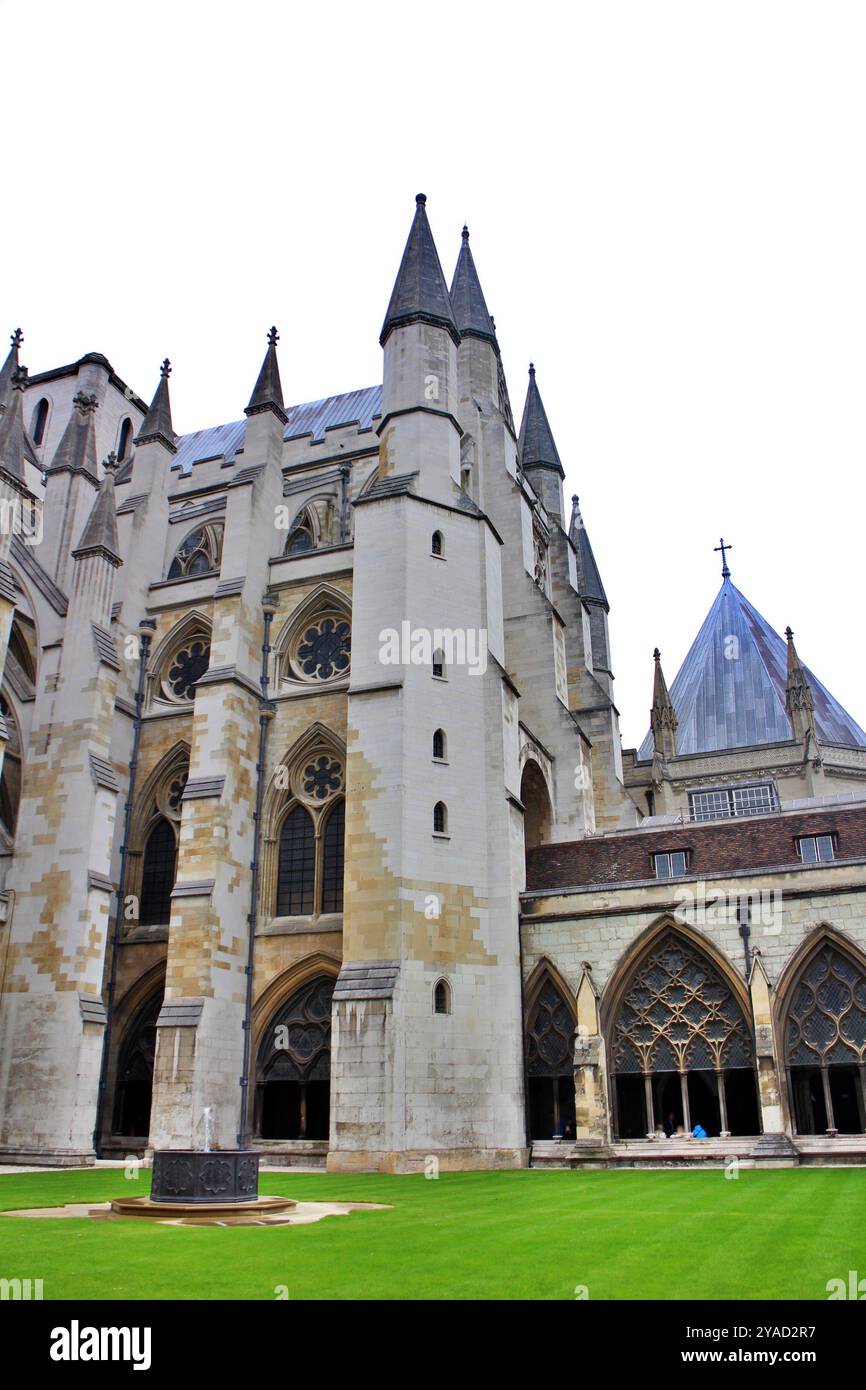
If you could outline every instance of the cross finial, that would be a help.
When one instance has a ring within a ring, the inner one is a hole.
[[[535,378],[535,367],[533,362],[530,362],[529,367],[529,374],[531,378]]]
[[[721,551],[722,557],[722,576],[724,580],[730,578],[730,570],[727,564],[725,552],[733,548],[733,546],[725,543],[721,537],[719,546],[715,547],[714,551],[718,552]]]
[[[23,333],[20,327],[14,330],[10,340],[12,348],[16,349],[20,347],[23,341]]]
[[[785,630],[785,635],[787,640],[789,644],[793,642],[793,632],[789,624]]]
[[[270,347],[275,348],[279,340],[279,335],[276,327],[272,326],[269,332],[267,341]]]
[[[172,371],[170,360],[166,357],[161,365],[160,372],[162,378],[167,379]]]
[[[656,647],[653,653],[653,657],[656,664],[660,663],[660,650]]]
[[[468,243],[469,239],[469,232],[468,225],[464,224],[462,231],[462,239],[464,243]]]

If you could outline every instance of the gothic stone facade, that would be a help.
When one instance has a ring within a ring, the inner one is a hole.
[[[675,722],[656,683],[652,756],[621,752],[604,590],[578,506],[566,520],[561,464],[532,369],[520,433],[515,430],[497,341],[465,234],[449,290],[420,198],[384,325],[382,386],[289,409],[283,402],[274,331],[243,420],[180,438],[172,428],[167,362],[149,408],[98,354],[30,378],[20,366],[18,334],[3,370],[0,443],[0,617],[3,779],[0,788],[0,1157],[69,1163],[145,1148],[253,1143],[275,1155],[326,1154],[331,1169],[413,1171],[434,1155],[444,1167],[525,1165],[531,1142],[563,1133],[608,1153],[670,1114],[750,1135],[864,1129],[864,817],[866,747],[828,743],[798,706],[785,740],[700,754],[676,753]],[[773,783],[771,813],[703,827],[690,819],[692,788]],[[744,921],[741,905],[779,887],[773,922]],[[653,855],[679,852],[679,884],[656,878]],[[803,863],[800,840],[823,836],[835,858]],[[724,906],[711,917],[696,902],[710,884]]]

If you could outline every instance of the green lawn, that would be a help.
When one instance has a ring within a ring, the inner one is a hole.
[[[745,1170],[733,1181],[719,1171],[536,1172],[444,1174],[435,1182],[416,1177],[262,1174],[260,1190],[304,1199],[393,1203],[393,1210],[332,1217],[308,1227],[190,1228],[152,1226],[142,1222],[0,1218],[0,1277],[43,1278],[45,1298],[273,1299],[277,1285],[286,1285],[291,1299],[573,1299],[576,1286],[586,1285],[591,1299],[826,1299],[826,1281],[855,1270],[866,1276],[866,1170],[861,1169]],[[121,1169],[0,1176],[0,1211],[144,1194],[150,1174],[127,1182]]]

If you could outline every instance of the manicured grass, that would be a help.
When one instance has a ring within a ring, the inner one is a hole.
[[[332,1217],[307,1227],[175,1228],[130,1221],[104,1222],[0,1217],[0,1277],[43,1278],[45,1298],[274,1299],[276,1286],[287,1285],[290,1299],[573,1299],[577,1285],[587,1285],[590,1299],[826,1299],[826,1281],[855,1269],[866,1275],[866,1170],[862,1169],[744,1170],[735,1181],[718,1171],[536,1172],[444,1174],[435,1182],[416,1177],[262,1174],[262,1194],[285,1194],[301,1199],[393,1203],[393,1210]],[[0,1211],[145,1194],[149,1173],[130,1183],[120,1169],[0,1176]]]

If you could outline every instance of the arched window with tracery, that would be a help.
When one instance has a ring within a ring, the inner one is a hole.
[[[276,645],[280,673],[283,679],[294,684],[319,685],[348,678],[351,662],[351,621],[348,605],[336,591],[328,589],[313,596],[288,622]]]
[[[260,1138],[280,1140],[328,1140],[329,1133],[330,1058],[331,1054],[331,1009],[335,978],[328,976],[318,976],[295,992],[276,1013],[263,1034],[258,1053],[256,1078],[255,1131]]]
[[[195,529],[184,538],[177,550],[168,571],[167,579],[175,579],[217,572],[220,567],[224,527],[222,522],[215,522]]]
[[[609,1053],[615,1133],[620,1138],[641,1138],[654,1133],[690,1133],[698,1123],[710,1134],[758,1134],[759,1125],[753,1035],[744,1007],[725,974],[699,946],[672,927],[655,936],[631,967],[620,993],[609,1031]]]
[[[800,966],[786,1009],[783,1030],[786,1068],[796,1131],[800,1134],[845,1133],[850,1134],[866,1132],[866,971],[856,958],[827,937]]]
[[[161,702],[182,706],[194,702],[197,683],[209,668],[211,651],[211,635],[205,624],[194,619],[179,625],[175,633],[164,640],[154,658],[150,679],[152,696]]]
[[[183,798],[189,770],[189,750],[185,744],[179,744],[157,766],[144,781],[135,806],[131,831],[127,897],[130,904],[124,914],[124,928],[128,931],[137,927],[167,927],[170,919],[172,891],[176,875],[177,843],[179,833]]]
[[[531,1139],[539,1140],[550,1139],[562,1135],[570,1125],[573,1137],[575,1121],[574,1051],[575,1015],[553,978],[546,973],[530,1008],[526,1044],[528,1118]]]
[[[288,767],[283,766],[281,781],[287,785],[287,809],[282,811],[277,834],[277,854],[274,911],[277,917],[303,916],[338,913],[343,911],[345,814],[343,757],[332,750],[319,747],[297,756]]]

